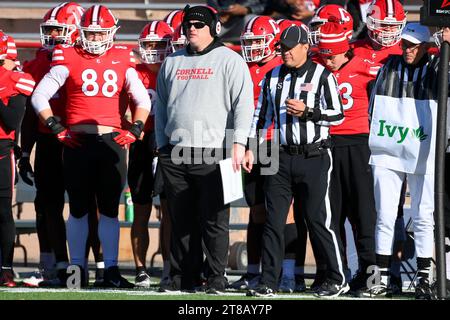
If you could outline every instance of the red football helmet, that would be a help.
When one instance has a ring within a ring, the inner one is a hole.
[[[84,10],[80,5],[74,2],[65,2],[49,10],[45,15],[43,21],[40,25],[40,37],[42,46],[47,49],[52,50],[55,45],[60,44],[73,45],[78,41],[79,37],[78,26],[80,23]],[[58,34],[51,34],[54,29],[59,30]]]
[[[164,21],[174,30],[179,26],[182,24],[183,18],[184,13],[183,10],[175,10],[171,12],[162,20]]]
[[[246,62],[258,62],[274,53],[275,49],[276,41],[279,35],[279,27],[275,20],[267,16],[256,16],[247,23],[240,37],[243,57]]]
[[[17,58],[17,51],[14,39],[10,36],[6,34],[2,31],[0,29],[0,60],[8,59],[11,60],[16,60]]]
[[[173,32],[172,28],[164,21],[150,21],[142,30],[140,36],[138,40],[140,53],[143,60],[144,61],[149,64],[162,63],[168,54],[172,53],[171,43]]]
[[[184,31],[182,25],[179,25],[175,30],[173,34],[171,43],[173,52],[175,52],[185,47],[187,43],[187,39],[184,33]]]
[[[406,23],[406,16],[402,4],[397,0],[374,0],[370,5],[367,11],[367,17],[366,22],[370,39],[381,46],[388,47],[395,45],[401,40],[402,31]]]
[[[102,54],[111,48],[113,44],[115,34],[119,28],[117,25],[118,20],[107,7],[100,5],[95,5],[86,10],[81,19],[80,27],[81,33],[81,44],[84,50],[94,55]],[[89,40],[88,35],[91,33],[104,33],[103,40]]]
[[[342,25],[344,29],[346,37],[350,40],[353,34],[353,19],[349,12],[344,8],[339,5],[332,4],[328,5],[325,5],[319,8],[316,12],[314,16],[311,20],[309,24],[310,34],[309,32],[310,40],[310,44],[317,44],[319,40],[320,32],[320,27],[327,22],[336,22]]]
[[[290,26],[295,26],[293,25],[299,26],[303,28],[309,32],[309,31],[308,27],[302,22],[303,21],[297,20],[280,19],[276,21],[279,27],[280,31],[280,36],[282,32]]]

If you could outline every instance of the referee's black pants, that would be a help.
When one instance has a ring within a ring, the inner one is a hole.
[[[340,135],[338,136],[332,136],[333,145],[332,149],[333,163],[333,169],[331,174],[330,189],[330,194],[331,208],[333,220],[336,227],[336,233],[344,243],[346,235],[344,225],[347,217],[352,226],[355,243],[359,261],[360,271],[366,272],[367,267],[376,264],[375,255],[375,228],[377,216],[375,206],[372,171],[369,162],[370,152],[367,135],[360,135],[344,136]],[[342,256],[346,254],[343,246]]]
[[[284,253],[284,228],[290,205],[293,197],[301,202],[300,212],[305,218],[311,237],[315,237],[316,241],[324,255],[327,265],[327,277],[329,281],[340,285],[344,283],[343,267],[340,252],[340,240],[337,236],[332,225],[330,205],[328,194],[328,185],[331,168],[331,154],[329,149],[323,149],[321,155],[313,157],[305,158],[304,154],[292,155],[280,149],[279,169],[277,173],[266,177],[264,186],[267,210],[267,217],[263,235],[262,270],[262,276],[261,283],[266,285],[276,290],[278,286],[278,282]],[[300,217],[295,217],[296,222],[300,221]]]
[[[229,205],[224,205],[222,182],[218,163],[208,164],[194,164],[194,159],[190,159],[191,164],[176,164],[171,160],[171,150],[160,150],[159,161],[164,181],[164,188],[168,202],[168,206],[172,224],[171,245],[171,276],[176,286],[189,290],[195,286],[202,270],[203,252],[205,255],[208,268],[208,284],[217,281],[225,281],[224,277],[229,245]]]

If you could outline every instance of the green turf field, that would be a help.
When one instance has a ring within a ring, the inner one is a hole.
[[[59,289],[23,288],[18,288],[0,288],[0,300],[274,300],[319,300],[312,293],[298,294],[279,294],[272,298],[264,298],[246,297],[244,292],[228,292],[218,295],[214,295],[202,293],[158,293],[155,287],[147,290],[140,289],[128,290],[114,290],[92,289],[77,290]],[[338,300],[367,300],[348,296],[340,296]],[[399,299],[405,300],[413,298],[412,294],[394,298]],[[386,300],[390,298],[378,298]]]

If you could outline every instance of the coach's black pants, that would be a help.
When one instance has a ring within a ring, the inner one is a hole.
[[[372,171],[369,164],[370,150],[368,146],[368,135],[361,135],[341,136],[332,136],[333,145],[332,149],[333,165],[333,169],[331,173],[330,190],[330,199],[333,223],[336,227],[336,234],[344,243],[346,235],[344,225],[347,217],[353,228],[355,242],[359,260],[359,266],[361,271],[365,272],[367,267],[376,264],[375,257],[375,229],[377,214],[375,208]],[[342,256],[346,254],[343,247]]]
[[[160,150],[159,160],[164,180],[164,189],[167,197],[172,226],[171,249],[171,275],[177,285],[184,289],[192,289],[199,277],[202,267],[202,240],[208,266],[208,280],[224,276],[229,244],[229,220],[228,205],[224,205],[223,194],[219,164],[175,164],[171,158],[171,150]]]
[[[293,196],[300,201],[300,211],[305,218],[311,237],[315,237],[319,246],[324,255],[328,267],[327,274],[329,280],[334,283],[342,284],[344,280],[342,261],[340,253],[340,240],[336,235],[331,219],[331,213],[328,195],[328,184],[331,166],[330,161],[330,149],[322,149],[322,154],[318,156],[307,158],[303,155],[291,155],[281,149],[279,155],[280,159],[279,170],[275,175],[266,176],[264,188],[268,213],[263,235],[262,270],[262,283],[274,289],[278,289],[278,283],[284,252],[284,237],[283,232],[288,212]],[[300,217],[295,216],[296,221],[300,221]]]

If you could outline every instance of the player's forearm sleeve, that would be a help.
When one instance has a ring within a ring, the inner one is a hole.
[[[148,93],[143,84],[140,80],[136,71],[134,68],[129,68],[126,73],[126,87],[127,91],[133,100],[137,108],[145,109],[150,112],[151,108],[151,101]]]
[[[64,84],[69,75],[69,70],[64,66],[58,65],[51,68],[50,70],[39,83],[36,88],[31,98],[31,102],[36,113],[39,113],[43,110],[51,108],[49,102],[49,101],[54,95]]]

